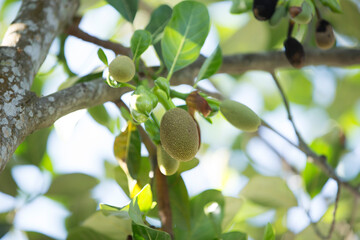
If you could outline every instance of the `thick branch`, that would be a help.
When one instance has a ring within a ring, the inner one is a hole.
[[[33,95],[28,93],[35,75],[38,71],[42,63],[47,55],[51,44],[56,36],[62,31],[64,27],[73,16],[78,6],[78,1],[74,0],[54,0],[50,1],[36,0],[23,0],[21,7],[15,19],[8,29],[3,40],[0,50],[0,144],[0,170],[3,169],[9,159],[17,147],[23,140],[26,136],[34,130],[29,122],[34,117],[27,114],[28,104],[32,102]]]

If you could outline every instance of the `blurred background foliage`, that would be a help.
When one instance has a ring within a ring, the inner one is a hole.
[[[247,233],[249,239],[261,239],[270,221],[276,233],[276,239],[321,239],[310,222],[317,222],[318,229],[325,234],[331,226],[337,186],[335,182],[310,162],[306,162],[306,156],[269,131],[263,130],[256,134],[245,133],[230,126],[219,113],[210,124],[198,116],[202,135],[202,146],[197,156],[200,161],[199,165],[184,166],[184,173],[168,178],[176,234],[185,234],[190,231],[194,239],[207,239],[217,231],[223,232],[236,231]],[[124,207],[149,181],[148,171],[150,167],[145,148],[138,143],[142,158],[136,171],[144,180],[133,183],[119,166],[112,151],[115,137],[127,128],[127,122],[111,102],[84,111],[80,111],[60,120],[52,127],[35,132],[22,143],[5,169],[0,175],[0,239],[11,239],[73,239],[125,239],[131,230],[129,219],[119,217],[120,212],[110,206],[99,208],[99,202]],[[341,68],[322,66],[314,67],[310,66],[299,69],[278,69],[279,79],[292,107],[294,119],[305,139],[316,153],[326,155],[330,164],[341,178],[356,186],[360,183],[360,66]],[[230,15],[231,1],[202,0],[208,7],[212,23],[209,38],[202,51],[205,56],[209,54],[218,41],[224,55],[282,50],[288,24],[284,18],[276,27],[255,20],[251,12],[235,15]],[[295,139],[280,96],[269,74],[261,71],[252,71],[239,75],[218,74],[199,84],[204,88],[221,93],[224,97],[240,101],[249,106],[264,119],[289,138]],[[74,38],[62,36],[56,39],[44,64],[34,80],[32,90],[39,96],[46,95],[69,85],[83,77],[99,76],[100,63],[96,56],[97,47]],[[100,38],[109,39],[128,46],[133,30],[128,22],[103,0],[83,0],[79,12],[84,17],[79,27]],[[359,47],[360,37],[360,0],[341,0],[342,13],[334,13],[325,7],[321,7],[322,15],[332,23],[335,31],[338,47]],[[346,190],[342,189],[336,217],[336,226],[332,239],[359,239],[360,229],[359,201]],[[151,11],[161,4],[173,6],[180,1],[160,0],[142,0],[134,22],[135,29],[145,27],[150,18]],[[20,4],[18,0],[0,0],[0,40],[15,16]],[[295,34],[307,49],[315,48],[314,35],[315,21],[296,29]],[[206,211],[209,203],[216,203],[221,212],[214,229]],[[147,221],[154,226],[159,226],[156,207],[148,213]],[[151,50],[144,58],[147,63],[157,65]],[[228,235],[218,237],[224,239],[246,239],[242,234],[232,236]],[[155,114],[160,116],[165,111],[159,106]],[[188,91],[187,86],[178,86],[178,91]],[[195,237],[206,231],[210,236]],[[107,55],[114,57],[112,52],[106,51]]]

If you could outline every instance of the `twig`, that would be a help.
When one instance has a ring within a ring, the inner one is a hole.
[[[268,141],[262,136],[259,134],[258,133],[258,137],[264,142],[266,146],[276,154],[280,159],[286,168],[288,170],[293,173],[298,175],[299,173],[299,171],[288,163],[283,155]]]
[[[341,183],[339,182],[337,182],[338,189],[337,190],[336,198],[334,203],[333,218],[330,228],[327,235],[324,235],[320,230],[317,225],[317,223],[312,221],[309,213],[307,210],[306,212],[310,220],[312,226],[317,236],[322,239],[325,240],[331,239],[333,233],[335,229],[336,219],[336,215],[338,207],[338,203],[340,198],[341,187]]]
[[[272,75],[275,82],[277,86],[283,100],[288,116],[288,118],[292,125],[296,135],[298,139],[298,146],[294,145],[296,147],[306,154],[308,158],[314,162],[325,174],[332,178],[336,181],[341,185],[351,191],[356,196],[360,197],[360,193],[358,188],[353,186],[346,182],[343,182],[337,175],[333,168],[329,165],[327,161],[326,156],[317,154],[311,150],[305,142],[297,129],[292,117],[289,103],[281,86],[273,70],[269,73]],[[275,131],[279,135],[286,140],[287,138],[280,134],[279,132]],[[287,140],[289,143],[293,143],[291,141]],[[271,127],[267,126],[268,127],[274,131]]]
[[[123,46],[121,44],[110,41],[102,40],[87,33],[81,30],[77,24],[73,24],[64,31],[69,35],[71,35],[88,42],[90,42],[107,49],[113,50],[116,54],[128,55],[132,54],[131,53],[130,49]]]
[[[162,230],[168,233],[173,237],[172,220],[172,215],[170,203],[169,193],[167,181],[166,176],[162,174],[157,166],[157,148],[141,125],[137,125],[137,129],[138,129],[141,136],[142,141],[148,151],[150,160],[154,171],[156,188],[157,192],[157,200],[159,208],[159,214],[160,220],[162,224]],[[117,108],[124,107],[129,111],[129,110],[125,103],[121,99],[119,99],[113,102],[119,107]]]
[[[340,182],[338,180],[337,184],[338,188],[336,197],[334,205],[333,218],[330,229],[329,230],[328,234],[326,238],[327,239],[331,239],[331,237],[333,233],[335,228],[336,218],[336,214],[338,206],[339,198],[340,198],[341,186]]]

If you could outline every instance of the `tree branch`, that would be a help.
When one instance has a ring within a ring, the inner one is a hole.
[[[33,116],[28,115],[28,109],[29,103],[32,103],[35,96],[29,92],[31,86],[35,75],[38,71],[48,52],[51,44],[56,36],[62,31],[64,27],[73,16],[78,7],[79,2],[75,0],[54,0],[50,1],[34,0],[23,0],[19,11],[15,19],[8,29],[5,35],[0,48],[0,133],[0,171],[3,169],[17,147],[29,133],[36,129],[31,122]]]

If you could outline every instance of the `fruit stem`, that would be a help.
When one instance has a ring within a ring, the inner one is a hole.
[[[162,90],[158,89],[158,90],[154,92],[158,98],[159,102],[163,105],[166,110],[169,110],[173,108],[176,108],[175,104],[173,103],[171,98],[168,98],[167,94]]]
[[[173,97],[179,98],[185,100],[186,102],[186,98],[187,98],[189,94],[181,93],[174,90],[170,90],[170,96]],[[199,94],[203,97],[204,97],[207,102],[218,106],[220,105],[220,101],[219,100],[214,98],[210,98],[205,94],[200,92]]]
[[[288,35],[287,33],[288,38],[291,37],[292,33],[295,23],[293,20],[289,20]]]
[[[151,112],[150,116],[151,114],[151,117],[156,125],[158,129],[160,129],[160,125],[159,121],[153,112]]]
[[[136,87],[134,85],[127,83],[121,83],[121,86],[124,87],[128,87],[134,90],[136,90]]]

